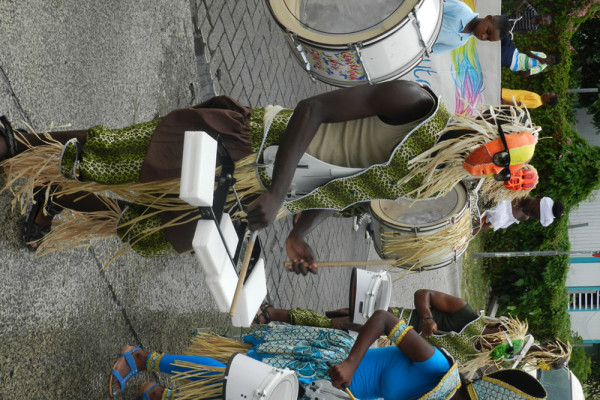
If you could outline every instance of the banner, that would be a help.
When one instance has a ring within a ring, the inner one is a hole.
[[[411,80],[430,87],[436,94],[441,95],[449,111],[461,114],[472,115],[478,104],[487,104],[496,105],[500,104],[501,89],[500,64],[500,41],[494,42],[482,42],[472,37],[463,47],[438,55],[433,54],[424,60],[414,69],[401,78]],[[478,13],[480,17],[500,14],[500,1],[468,0],[462,0]]]

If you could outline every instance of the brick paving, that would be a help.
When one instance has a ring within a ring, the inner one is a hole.
[[[277,104],[286,107],[294,107],[299,100],[333,89],[330,85],[313,82],[296,61],[287,44],[283,33],[271,16],[264,0],[233,1],[229,0],[190,0],[195,31],[197,64],[209,70],[215,94],[226,94],[251,107]],[[268,298],[275,306],[286,307],[296,306],[324,310],[346,306],[351,268],[322,268],[317,275],[297,276],[281,269],[286,258],[285,239],[292,226],[292,218],[288,217],[261,233],[260,237],[264,247],[268,272]],[[364,229],[353,233],[351,219],[330,218],[310,234],[309,241],[320,260],[367,259],[369,246],[364,239]],[[208,90],[201,94],[203,98],[213,94]]]

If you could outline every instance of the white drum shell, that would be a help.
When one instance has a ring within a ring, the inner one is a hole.
[[[392,280],[391,275],[387,272],[382,270],[377,272],[355,268],[356,274],[355,287],[350,289],[350,293],[354,292],[354,312],[351,317],[353,323],[360,324],[364,324],[372,315],[377,310],[387,310],[391,299],[392,287]]]
[[[286,369],[278,369],[261,362],[253,359],[243,354],[239,353],[233,356],[230,360],[225,373],[225,379],[223,385],[223,400],[296,400],[298,393],[298,381],[297,377],[293,371]]]
[[[443,0],[421,0],[409,14],[400,23],[381,34],[358,43],[348,43],[331,45],[324,41],[315,42],[285,27],[285,22],[278,21],[290,34],[287,38],[293,53],[302,66],[306,68],[312,77],[335,86],[346,87],[369,83],[377,83],[397,79],[414,69],[425,57],[429,55],[441,28],[443,8]],[[343,64],[339,69],[331,68],[334,63]],[[338,43],[340,38],[336,37]]]
[[[421,200],[412,200],[404,199],[398,200],[407,204],[418,203],[417,207],[435,209],[437,202],[452,200],[451,206],[452,212],[444,218],[440,218],[430,223],[414,223],[414,224],[394,222],[381,216],[381,206],[374,207],[375,202],[371,202],[372,228],[374,232],[373,246],[381,258],[396,258],[400,259],[411,255],[409,254],[387,254],[384,250],[383,235],[393,233],[398,237],[414,238],[415,242],[430,235],[436,234],[447,229],[461,218],[470,218],[468,198],[466,188],[461,184],[457,184],[445,198]],[[421,266],[415,269],[416,271],[431,270],[443,267],[455,262],[458,257],[466,251],[467,244],[459,246],[442,247],[435,253],[420,261]],[[470,230],[464,232],[463,241],[468,243],[470,235]],[[410,268],[415,264],[408,264],[401,267]],[[407,214],[411,213],[411,208],[407,208]],[[419,219],[418,212],[413,218]],[[436,261],[428,262],[428,259]],[[384,200],[379,202],[389,202]],[[411,219],[410,214],[407,219]]]

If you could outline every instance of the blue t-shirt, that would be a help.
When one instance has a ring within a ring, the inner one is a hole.
[[[510,68],[512,63],[514,52],[518,50],[515,45],[507,34],[501,41],[501,66],[505,67]]]
[[[438,54],[463,46],[473,35],[472,33],[461,33],[469,22],[478,17],[478,14],[473,12],[466,4],[458,0],[446,0],[443,7],[443,18],[440,33],[433,47],[433,53]]]
[[[384,398],[385,399],[406,399],[422,395],[433,389],[450,369],[451,365],[447,358],[436,347],[433,355],[428,360],[421,362],[413,362],[407,357],[395,346],[369,349],[363,358],[354,374],[349,389],[356,398],[364,400]]]

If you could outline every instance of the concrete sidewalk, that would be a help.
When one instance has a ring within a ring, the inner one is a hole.
[[[3,45],[0,54],[0,111],[21,126],[28,124],[39,131],[69,124],[71,129],[83,129],[100,123],[115,128],[151,119],[170,110],[196,104],[214,94],[227,94],[252,107],[272,103],[293,107],[298,100],[332,88],[311,82],[290,55],[279,29],[267,13],[264,1],[200,0],[137,0],[90,2],[67,0],[31,0],[24,2],[0,1],[0,35]],[[129,252],[105,270],[101,268],[119,243],[116,239],[96,243],[89,248],[36,258],[21,245],[22,219],[11,207],[12,196],[4,192],[0,198],[0,277],[0,399],[102,399],[107,397],[107,377],[121,345],[138,343],[148,349],[179,352],[185,348],[192,328],[227,325],[230,319],[218,313],[194,257],[188,255],[148,260]],[[269,298],[276,307],[309,307],[322,310],[346,306],[350,268],[322,269],[317,276],[302,277],[283,272],[281,266],[286,258],[283,239],[292,227],[289,217],[261,233],[268,268]],[[364,228],[353,233],[351,220],[330,219],[309,237],[319,257],[331,259],[366,259],[371,245],[364,239]],[[419,287],[437,287],[448,282],[447,274],[457,277],[456,269],[449,268],[437,275],[420,274],[424,282],[416,281],[395,291],[410,294]],[[121,398],[135,399],[138,391],[131,384]],[[168,379],[142,374],[131,382]]]

